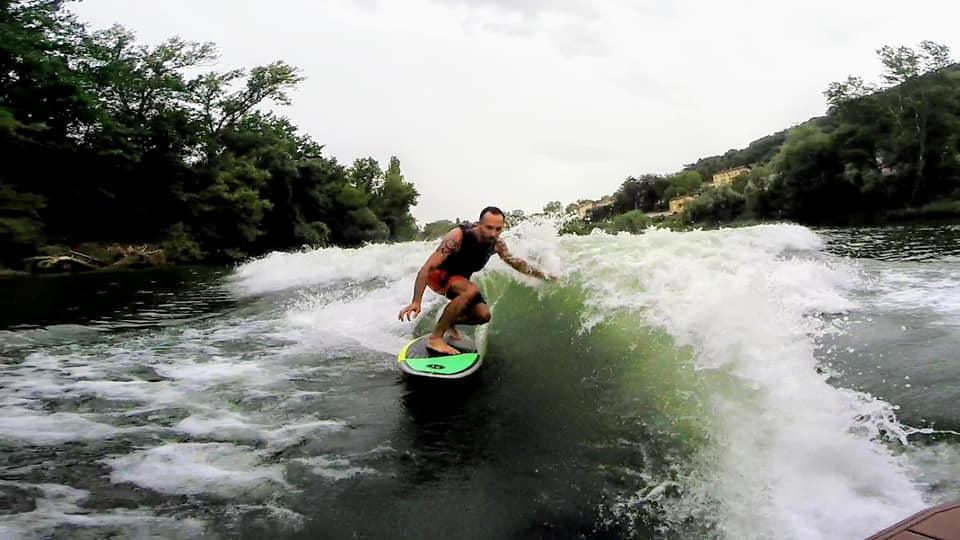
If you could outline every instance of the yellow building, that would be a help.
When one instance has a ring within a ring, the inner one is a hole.
[[[609,206],[615,203],[615,198],[612,196],[606,196],[597,201],[584,201],[578,204],[574,207],[574,211],[580,219],[585,219],[587,215],[590,211]]]
[[[669,201],[669,213],[672,215],[678,214],[683,212],[684,206],[695,199],[691,196],[682,196],[674,198]]]
[[[749,166],[742,166],[721,171],[713,175],[712,179],[715,186],[719,186],[731,184],[735,179],[749,172],[750,170]]]

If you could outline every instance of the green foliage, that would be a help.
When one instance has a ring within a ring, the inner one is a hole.
[[[548,214],[563,214],[564,210],[563,204],[559,201],[551,201],[545,205],[543,209],[543,213]]]
[[[428,223],[424,227],[420,235],[420,240],[431,240],[439,238],[454,228],[457,224],[448,220],[440,220]]]
[[[44,206],[43,198],[34,194],[17,192],[11,186],[0,184],[0,254],[0,261],[10,262],[33,251],[43,239],[43,226],[39,218],[39,212]]]
[[[777,173],[767,190],[772,207],[776,208],[786,216],[804,221],[815,221],[826,215],[831,215],[842,211],[856,195],[853,185],[843,179],[841,161],[831,136],[813,126],[800,126],[790,131],[784,145],[771,163],[771,167]]]
[[[595,229],[599,229],[607,233],[612,234],[623,232],[638,234],[653,226],[653,220],[640,210],[634,210],[625,213],[616,215],[598,222],[590,222],[579,219],[570,219],[565,221],[559,232],[563,234],[585,235],[589,234]]]
[[[699,172],[691,170],[687,170],[671,175],[666,179],[670,182],[670,186],[664,196],[668,200],[678,196],[690,195],[696,192],[701,186],[703,182]],[[673,189],[673,193],[669,192]]]
[[[728,186],[721,187],[707,190],[685,206],[682,215],[683,222],[687,224],[709,224],[730,221],[743,214],[746,202],[745,197]]]
[[[624,213],[635,210],[649,212],[666,208],[669,200],[666,195],[668,190],[671,186],[671,181],[663,176],[648,174],[637,178],[629,176],[614,195],[615,202],[612,206],[612,211],[618,213]]]
[[[888,212],[885,217],[889,220],[900,221],[925,221],[948,220],[955,220],[960,219],[960,200],[954,199],[935,200],[918,208],[909,208],[896,210]]]
[[[390,160],[389,166],[385,172],[382,186],[375,193],[371,206],[377,216],[387,227],[389,232],[388,236],[390,240],[401,241],[412,240],[416,235],[417,231],[415,221],[410,213],[410,207],[416,204],[419,194],[411,183],[406,182],[401,172],[399,159],[394,156]]]
[[[390,236],[390,231],[385,223],[377,219],[372,210],[364,206],[348,211],[346,217],[338,231],[343,243],[349,245],[357,245],[372,242],[380,242],[388,240]]]
[[[328,244],[331,233],[330,229],[324,222],[311,222],[309,223],[300,223],[296,225],[294,230],[296,237],[302,241],[303,243],[312,247],[324,247]]]
[[[384,173],[375,159],[369,157],[355,160],[353,165],[348,172],[351,184],[368,194],[372,194],[376,193],[382,189],[384,180]]]
[[[877,51],[884,70],[879,83],[869,83],[856,76],[830,84],[825,92],[830,114],[756,142],[745,151],[731,151],[722,158],[708,158],[691,166],[706,176],[721,168],[753,163],[753,171],[732,186],[745,197],[745,216],[761,218],[786,218],[806,222],[844,221],[854,216],[896,216],[889,210],[906,207],[921,208],[931,200],[948,196],[960,187],[960,69],[952,63],[948,47],[925,40],[918,48],[886,46]],[[692,220],[711,219],[728,211],[716,211],[714,197],[697,201],[691,213],[688,205],[685,217]]]
[[[160,245],[170,260],[178,262],[197,262],[204,259],[205,255],[199,244],[190,233],[187,228],[181,221],[170,227],[167,233],[167,238]]]
[[[600,227],[607,232],[611,233],[620,232],[639,233],[646,229],[652,225],[652,220],[645,214],[641,211],[636,210],[615,216],[609,220],[600,224]]]
[[[280,61],[246,70],[207,72],[218,56],[211,43],[193,43],[175,37],[156,45],[139,45],[134,34],[119,26],[91,33],[66,10],[62,1],[12,0],[0,3],[0,155],[5,156],[0,178],[0,242],[3,258],[14,259],[35,250],[42,239],[72,245],[87,240],[143,242],[163,241],[175,259],[228,258],[304,245],[355,245],[372,241],[413,239],[417,232],[409,210],[419,194],[400,172],[399,160],[393,158],[386,173],[373,158],[358,159],[349,170],[322,154],[323,147],[302,133],[285,118],[263,110],[265,104],[288,104],[291,92],[302,79],[297,69]]]

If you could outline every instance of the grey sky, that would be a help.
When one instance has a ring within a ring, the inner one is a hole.
[[[398,155],[405,175],[422,194],[413,214],[421,221],[472,217],[486,204],[532,212],[554,199],[565,203],[612,193],[628,174],[673,172],[700,157],[717,154],[824,112],[823,91],[829,83],[855,73],[873,81],[880,71],[874,50],[885,44],[915,45],[924,38],[947,44],[960,56],[955,22],[960,19],[960,3],[944,1],[727,1],[445,0],[270,0],[167,0],[160,2],[121,0],[85,0],[72,8],[96,29],[119,23],[137,32],[143,42],[154,43],[171,36],[218,43],[222,54],[220,69],[250,67],[281,59],[299,67],[306,77],[290,106],[280,110],[346,165],[358,157],[373,156],[385,165],[391,155]]]

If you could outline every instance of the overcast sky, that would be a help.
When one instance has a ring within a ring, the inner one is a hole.
[[[414,215],[421,221],[472,217],[486,204],[533,212],[553,199],[565,203],[611,194],[628,175],[673,172],[701,157],[718,154],[825,112],[824,90],[829,83],[855,73],[873,81],[881,70],[874,51],[885,44],[914,46],[924,38],[949,45],[960,56],[960,1],[828,0],[785,1],[587,0],[85,0],[72,8],[95,29],[119,23],[135,31],[143,42],[156,43],[170,36],[219,44],[222,70],[259,65],[280,59],[299,67],[307,78],[293,96],[293,105],[279,110],[327,148],[325,153],[348,165],[357,157],[374,156],[385,166],[391,154],[399,157],[404,175],[421,193]]]

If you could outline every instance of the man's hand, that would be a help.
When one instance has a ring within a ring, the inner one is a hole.
[[[502,239],[497,239],[496,251],[502,260],[515,269],[525,274],[547,281],[555,281],[558,277],[537,269],[533,267],[525,261],[512,255]]]
[[[399,320],[403,321],[405,317],[407,321],[409,321],[417,317],[421,311],[421,306],[420,302],[413,302],[404,308],[399,314]]]

